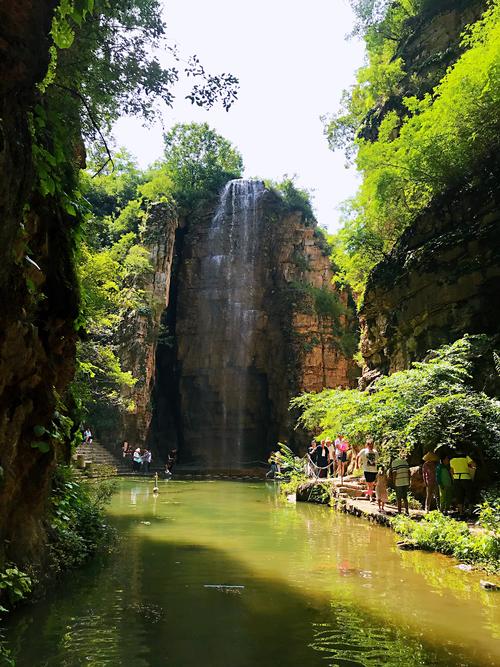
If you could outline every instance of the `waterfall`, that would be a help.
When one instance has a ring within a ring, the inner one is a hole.
[[[250,369],[254,361],[253,340],[257,321],[260,315],[260,292],[257,263],[261,237],[260,224],[262,216],[259,204],[265,190],[263,182],[239,179],[228,182],[222,193],[219,204],[211,221],[207,233],[207,253],[202,260],[200,276],[203,293],[198,301],[197,333],[199,340],[203,340],[206,350],[204,363],[211,395],[216,394],[215,404],[211,398],[214,413],[211,417],[214,444],[207,443],[207,453],[211,452],[212,464],[222,464],[238,465],[244,461],[245,430],[249,427],[250,416],[247,405]]]

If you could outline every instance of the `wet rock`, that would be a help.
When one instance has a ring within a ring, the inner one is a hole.
[[[414,542],[410,540],[405,540],[401,541],[397,541],[397,547],[402,550],[416,550],[418,549],[418,545]]]

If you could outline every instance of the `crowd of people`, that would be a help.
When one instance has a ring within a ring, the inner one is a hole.
[[[151,450],[147,448],[135,447],[124,441],[122,445],[122,457],[130,462],[131,467],[133,471],[142,474],[149,474],[152,461],[152,454]],[[169,451],[164,471],[165,478],[170,478],[172,475],[174,466],[177,460],[177,450],[175,449]]]
[[[313,440],[308,451],[306,471],[308,476],[317,478],[338,477],[341,485],[349,467],[351,474],[360,469],[366,485],[366,495],[370,502],[377,501],[379,511],[384,512],[389,496],[389,486],[394,487],[398,514],[404,510],[409,515],[408,495],[410,488],[411,471],[405,451],[401,450],[397,455],[392,457],[387,467],[380,463],[379,454],[372,441],[368,440],[363,448],[358,451],[350,445],[346,437],[339,433],[334,441],[327,438],[320,441]],[[473,500],[473,483],[476,465],[472,458],[464,452],[454,449],[425,453],[421,469],[422,478],[425,488],[425,512],[435,508],[444,513],[450,513],[454,506],[459,515],[463,515]]]
[[[152,460],[152,454],[150,450],[146,448],[134,447],[130,445],[127,441],[124,441],[122,445],[122,457],[130,462],[133,471],[138,473],[147,474],[149,473]]]

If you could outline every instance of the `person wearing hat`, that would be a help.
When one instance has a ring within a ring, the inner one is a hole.
[[[435,500],[436,506],[439,510],[439,489],[437,481],[436,469],[439,462],[439,458],[437,454],[433,452],[428,452],[424,455],[423,460],[422,472],[424,483],[426,488],[425,509],[426,513],[431,509],[433,500]]]

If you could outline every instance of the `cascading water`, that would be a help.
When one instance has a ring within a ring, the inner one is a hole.
[[[190,386],[186,393],[190,406],[186,406],[192,426],[199,422],[204,434],[200,449],[205,453],[205,465],[238,466],[245,461],[245,442],[251,439],[257,412],[255,395],[262,393],[256,385],[258,380],[254,366],[255,356],[254,339],[258,322],[263,320],[262,305],[263,281],[259,275],[258,259],[261,233],[260,227],[262,220],[261,199],[265,189],[263,182],[239,179],[228,182],[222,193],[219,204],[200,243],[206,248],[200,258],[196,295],[191,307],[197,311],[191,345],[201,344],[204,348],[201,356],[194,350],[187,350],[184,365]],[[190,369],[190,360],[196,358],[195,368]]]

